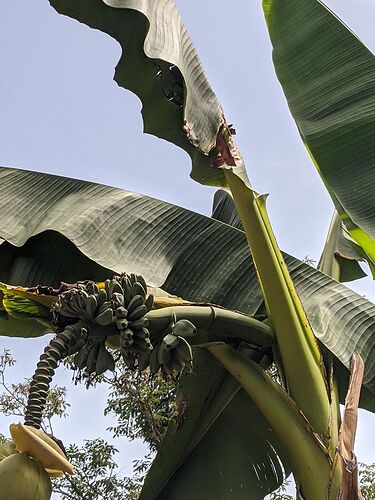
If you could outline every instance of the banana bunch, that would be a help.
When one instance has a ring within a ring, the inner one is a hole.
[[[192,337],[196,335],[197,331],[195,327],[189,320],[183,319],[172,323],[167,334],[159,344],[155,345],[150,357],[150,371],[152,375],[161,370],[164,375],[170,376],[174,379],[178,378],[180,374],[185,367],[190,371],[192,367],[193,359],[192,349],[186,338]]]
[[[124,304],[115,310],[116,326],[120,333],[120,346],[124,363],[131,369],[143,370],[148,367],[151,353],[153,348],[150,338],[148,319],[144,316],[152,309],[153,303],[153,295],[147,296],[147,285],[143,278],[134,274],[128,275],[122,275],[121,282],[124,292]]]
[[[149,365],[149,358],[152,348],[148,327],[148,321],[145,317],[146,313],[152,308],[153,302],[152,295],[147,296],[147,285],[143,277],[133,274],[128,275],[124,273],[106,281],[100,286],[93,282],[79,283],[59,295],[57,300],[52,307],[55,325],[62,324],[66,318],[84,322],[87,334],[82,336],[79,349],[74,358],[74,363],[79,370],[85,370],[85,375],[101,374],[108,370],[114,370],[115,363],[111,353],[105,348],[105,339],[117,333],[120,338],[120,347],[124,360],[129,368],[143,370]]]
[[[86,289],[86,285],[78,282],[75,286],[61,293],[58,297],[56,301],[52,306],[52,311],[55,321],[58,316],[62,316],[68,318],[89,319],[90,317],[86,310],[89,294]],[[97,293],[99,290],[97,286]]]
[[[88,337],[86,342],[74,356],[74,364],[78,370],[84,370],[86,374],[90,376],[93,374],[100,375],[104,373],[108,370],[113,371],[115,370],[115,362],[113,356],[107,349],[105,345],[105,337]]]

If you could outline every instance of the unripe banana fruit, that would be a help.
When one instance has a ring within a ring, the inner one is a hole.
[[[52,487],[51,482],[47,473],[41,464],[36,460],[32,458],[26,453],[18,453],[18,452],[3,459],[0,463],[0,500],[49,500],[52,493]]]

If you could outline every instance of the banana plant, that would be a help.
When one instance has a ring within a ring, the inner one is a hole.
[[[73,353],[82,377],[89,383],[94,375],[114,367],[114,360],[105,345],[117,346],[129,368],[159,370],[181,381],[178,404],[161,449],[146,480],[141,498],[206,498],[210,494],[220,498],[261,498],[277,486],[291,469],[295,477],[299,498],[359,498],[354,455],[355,419],[359,403],[372,410],[374,390],[370,332],[373,325],[373,306],[325,275],[284,254],[278,248],[266,210],[266,198],[252,188],[240,152],[173,1],[109,0],[50,0],[54,9],[113,36],[125,50],[114,75],[117,83],[135,92],[142,100],[145,131],[185,148],[192,160],[192,178],[203,184],[226,187],[231,192],[244,232],[172,207],[161,207],[159,202],[93,184],[2,168],[3,207],[0,235],[2,239],[1,290],[2,332],[32,337],[53,330],[57,333],[41,357],[35,373],[26,416],[27,425],[38,427],[50,379],[61,358]],[[370,170],[375,152],[363,128],[373,121],[369,77],[374,66],[373,57],[346,27],[317,0],[263,1],[274,52],[275,66],[303,139],[333,199],[344,227],[372,267],[374,260],[373,223],[369,182],[360,186],[357,172]],[[311,72],[305,60],[317,61],[324,54],[324,70]],[[80,259],[55,262],[63,247]],[[363,191],[363,198],[350,195],[353,179]],[[356,70],[336,85],[337,74],[352,67]],[[19,216],[6,209],[17,203],[25,208]],[[277,383],[267,372],[273,362],[278,369]],[[338,405],[348,393],[342,423]],[[304,64],[300,65],[301,47],[308,47]],[[330,94],[320,92],[328,77]],[[364,385],[362,404],[358,399],[363,377]],[[338,36],[342,44],[331,45],[332,36]],[[201,469],[202,460],[209,465],[209,474]],[[112,222],[102,227],[105,216]]]
[[[0,319],[0,332],[6,335],[35,336],[54,330],[50,309],[57,300],[60,281],[81,282],[89,275],[98,285],[127,267],[145,277],[149,295],[154,295],[154,307],[146,315],[150,332],[161,341],[173,322],[187,320],[197,328],[196,337],[185,337],[193,348],[193,375],[183,375],[180,381],[178,415],[173,416],[167,435],[148,477],[143,494],[145,498],[192,495],[197,481],[186,481],[186,475],[199,480],[202,460],[206,465],[204,482],[195,493],[203,497],[213,492],[219,497],[225,492],[241,497],[261,498],[280,484],[291,467],[285,448],[258,408],[234,380],[206,350],[224,342],[234,346],[247,346],[247,355],[262,367],[267,367],[274,355],[270,346],[274,344],[272,329],[264,323],[265,315],[264,303],[244,233],[224,223],[148,197],[83,181],[12,169],[2,168],[0,172],[1,209],[4,214],[8,207],[21,203],[25,210],[9,212],[0,222],[0,232],[5,240],[0,247],[0,280],[14,285],[1,285],[3,315]],[[368,333],[375,329],[374,305],[324,274],[288,255],[283,254],[312,326],[321,343],[327,365],[332,354],[339,383],[340,399],[343,404],[348,385],[350,361],[356,349],[366,361],[370,359],[373,343]],[[367,363],[360,406],[375,411],[375,373],[371,363]],[[56,370],[62,339],[58,336],[47,354]],[[112,363],[100,342],[101,360],[92,354],[90,364]],[[42,381],[37,378],[31,401],[41,403]],[[223,213],[216,208],[214,217],[225,220]],[[78,357],[88,357],[87,346]],[[221,249],[217,249],[217,237],[223,242]],[[233,257],[223,260],[222,251]],[[152,213],[152,224],[146,223]],[[110,345],[116,345],[114,334]],[[233,460],[228,464],[228,452]]]

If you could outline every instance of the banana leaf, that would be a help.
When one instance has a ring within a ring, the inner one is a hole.
[[[118,85],[130,90],[138,96],[142,102],[142,113],[145,132],[169,141],[185,150],[190,155],[192,162],[191,177],[199,183],[217,186],[227,185],[223,173],[220,169],[212,169],[211,163],[219,130],[224,120],[222,109],[209,83],[202,65],[173,0],[152,0],[147,2],[141,0],[55,0],[50,0],[50,4],[58,12],[73,18],[93,28],[101,30],[117,40],[122,49],[122,55],[117,65],[114,78]],[[244,168],[241,164],[233,170],[247,183],[247,178]]]
[[[73,281],[87,278],[100,280],[116,272],[128,271],[142,274],[150,285],[160,286],[170,293],[197,302],[208,302],[255,316],[262,308],[263,301],[253,264],[248,252],[245,235],[242,231],[182,208],[144,196],[119,189],[79,180],[7,168],[0,168],[0,237],[7,241],[0,246],[0,281],[11,284],[29,286],[40,284],[57,286],[60,281]],[[359,350],[366,363],[364,384],[371,392],[375,392],[375,361],[372,355],[375,341],[375,306],[364,298],[310,266],[284,253],[287,265],[317,338],[348,368],[353,351]]]
[[[194,376],[184,376],[179,389],[179,402],[176,416],[171,421],[161,447],[146,478],[140,500],[156,499],[161,500],[172,500],[178,498],[193,498],[199,500],[210,498],[262,499],[287,477],[290,472],[282,449],[270,428],[251,399],[239,388],[238,384],[226,371],[205,349],[194,349]]]
[[[329,229],[326,241],[318,265],[318,269],[341,282],[352,281],[367,276],[358,263],[365,260],[364,253],[361,247],[355,243],[346,230],[336,210],[335,211]]]
[[[216,191],[214,197],[213,202],[212,213],[211,217],[216,220],[220,221],[243,231],[243,227],[232,197],[227,191],[221,189]]]
[[[375,249],[375,144],[373,139],[375,132],[375,57],[347,27],[319,0],[263,0],[264,11],[273,49],[273,59],[276,71],[301,136],[348,232],[363,250],[374,275]]]

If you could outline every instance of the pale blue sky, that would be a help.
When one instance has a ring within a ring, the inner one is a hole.
[[[82,178],[144,193],[206,214],[210,213],[213,189],[194,184],[188,177],[190,166],[188,155],[172,145],[142,133],[139,99],[112,82],[113,71],[120,54],[119,46],[106,35],[57,14],[46,0],[21,1],[17,0],[0,2],[0,65],[3,77],[0,82],[0,164]],[[259,192],[269,192],[269,212],[280,246],[300,259],[306,254],[318,261],[331,215],[332,204],[301,142],[273,70],[270,45],[262,14],[260,0],[238,0],[234,6],[222,0],[206,0],[202,2],[177,2],[229,122],[233,122],[237,131],[237,142],[246,160],[251,181]],[[77,442],[100,435],[109,422],[101,416],[105,395],[103,390],[91,391],[70,384],[70,374],[61,372],[56,379],[68,386],[71,403],[70,418],[56,424],[56,432],[65,441],[73,440]],[[374,52],[375,48],[374,20],[375,6],[373,0],[331,0],[326,2]],[[20,361],[13,373],[14,380],[30,375],[46,340],[18,341],[1,338],[0,348],[9,346]],[[375,418],[367,414],[361,417],[357,445],[359,461],[375,462],[375,451],[370,442],[375,433]],[[129,464],[131,459],[139,457],[143,449],[138,443],[128,445],[122,440],[116,443],[122,453],[121,463],[130,473]],[[352,287],[375,301],[374,285],[370,280],[363,280]],[[5,422],[0,422],[0,431],[5,432]]]

